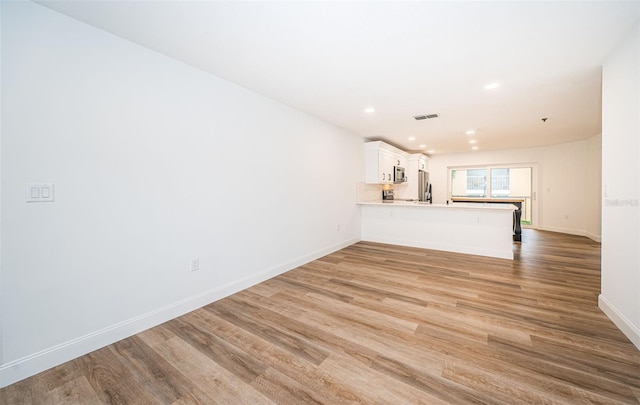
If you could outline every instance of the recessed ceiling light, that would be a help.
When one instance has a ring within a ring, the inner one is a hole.
[[[474,146],[473,145],[472,150],[477,150],[480,148],[478,146]]]
[[[477,141],[478,140],[472,139],[468,141],[470,144],[475,144]]]
[[[435,151],[431,149],[432,150],[428,150],[427,153],[431,154],[435,153]]]
[[[417,138],[413,137],[409,137],[408,139],[409,141],[413,141]]]
[[[468,130],[464,133],[467,135],[471,135],[475,134],[475,130]]]
[[[375,109],[373,107],[369,107],[364,109],[364,112],[370,114],[375,112]]]
[[[495,82],[488,84],[485,87],[486,90],[490,90],[497,89],[500,85],[499,83]]]
[[[426,148],[427,145],[426,144],[423,144],[419,145],[419,148]]]

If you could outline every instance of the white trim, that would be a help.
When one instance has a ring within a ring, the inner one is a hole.
[[[0,365],[0,388],[4,387],[81,356],[190,312],[223,298],[329,254],[361,241],[359,238],[353,238],[316,251],[309,254],[261,271],[241,279],[187,298],[152,311],[96,331],[13,361]]]
[[[600,294],[598,298],[598,306],[605,314],[636,347],[640,350],[640,330],[625,316],[619,311],[616,308],[607,298]]]
[[[601,237],[600,235],[596,235],[589,232],[584,232],[584,236],[585,236],[596,242],[601,242]]]
[[[587,237],[592,240],[596,242],[601,242],[601,236],[593,234],[589,232],[582,230],[578,230],[570,228],[557,227],[553,226],[542,226],[535,228],[540,230],[547,231],[563,233],[567,234]]]

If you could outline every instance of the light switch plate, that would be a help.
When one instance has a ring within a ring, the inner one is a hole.
[[[26,202],[54,202],[54,183],[27,183],[26,188]]]

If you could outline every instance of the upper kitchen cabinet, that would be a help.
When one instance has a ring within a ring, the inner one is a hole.
[[[393,183],[393,173],[396,160],[396,156],[389,151],[382,149],[380,149],[377,154],[378,162],[377,166],[378,176],[378,180],[373,179],[373,176],[371,176],[373,183]]]
[[[381,141],[365,142],[365,182],[371,184],[394,184],[394,173],[395,167],[406,167],[407,161],[407,153]]]
[[[414,157],[417,159],[418,170],[427,171],[428,171],[427,165],[428,159],[429,158],[425,155],[421,154],[413,154],[415,155],[410,155],[410,159]]]

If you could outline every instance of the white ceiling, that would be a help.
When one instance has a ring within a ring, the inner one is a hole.
[[[221,77],[368,138],[384,139],[406,150],[432,150],[434,154],[470,151],[469,139],[476,139],[479,151],[545,145],[589,138],[601,131],[601,65],[613,48],[627,35],[640,18],[640,1],[586,1],[540,2],[535,1],[467,2],[273,1],[256,2],[186,1],[39,1],[43,5]],[[415,121],[413,115],[439,113],[438,119]],[[483,87],[490,82],[500,82],[500,87],[489,92]],[[464,134],[469,128],[478,130],[474,137]],[[375,107],[374,114],[365,114],[364,107]]]

